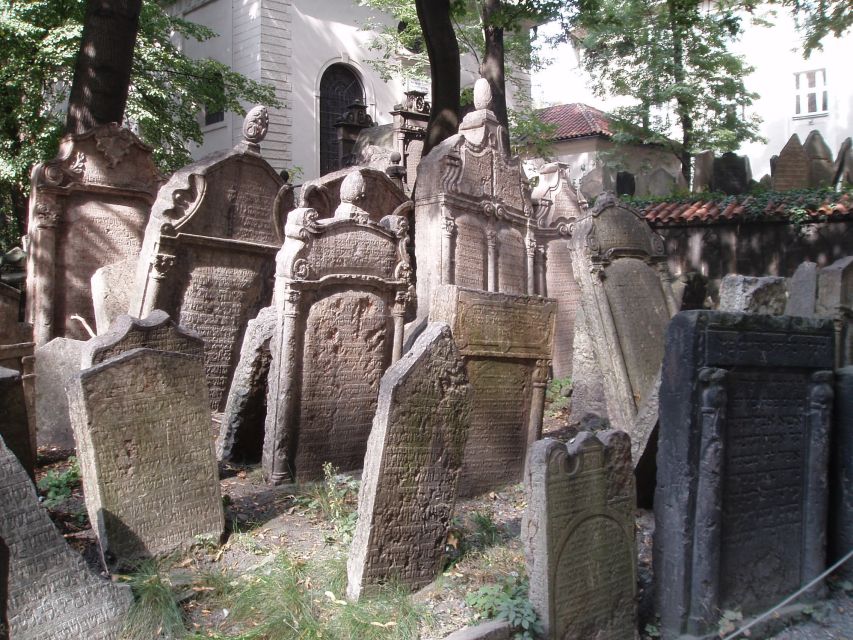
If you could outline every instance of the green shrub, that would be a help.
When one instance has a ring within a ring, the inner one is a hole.
[[[49,471],[38,483],[38,488],[45,496],[44,505],[48,508],[53,508],[64,502],[68,498],[72,495],[72,490],[80,481],[80,470],[78,461],[76,457],[72,456],[68,460],[70,464],[69,468],[64,471],[60,472],[53,470]]]
[[[527,596],[528,592],[528,582],[511,577],[498,584],[486,585],[466,597],[467,603],[472,607],[483,617],[489,619],[507,620],[512,626],[517,640],[533,640],[543,633],[542,625]]]

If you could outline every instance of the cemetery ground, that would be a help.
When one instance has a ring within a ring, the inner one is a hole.
[[[447,541],[447,566],[436,581],[413,595],[391,584],[355,603],[346,601],[346,559],[355,523],[359,477],[335,473],[327,464],[325,483],[271,486],[265,484],[259,465],[238,466],[220,465],[221,487],[226,510],[227,542],[199,539],[184,553],[145,561],[132,573],[112,578],[130,583],[137,599],[128,619],[126,640],[170,638],[237,640],[320,639],[408,639],[439,640],[459,628],[493,617],[510,617],[535,627],[535,617],[526,598],[527,584],[524,554],[519,532],[527,498],[520,483],[473,498],[457,500],[453,525]],[[71,451],[41,450],[36,474],[41,498],[64,536],[97,572],[101,570],[96,537],[88,521],[77,463]],[[853,640],[853,584],[830,580],[830,599],[807,609],[802,618],[773,625],[770,630],[745,637],[779,640]],[[638,509],[636,523],[639,570],[639,614],[642,640],[660,637],[652,612],[651,545],[655,522],[651,511]],[[570,404],[570,382],[560,379],[551,383],[545,417],[545,435],[563,440],[573,438],[577,431],[567,427]],[[740,616],[738,611],[725,611],[719,623],[720,638],[736,629]],[[536,638],[522,629],[515,638]]]

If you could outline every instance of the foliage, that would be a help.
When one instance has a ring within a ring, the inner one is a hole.
[[[486,585],[466,597],[467,603],[471,606],[484,618],[507,620],[516,631],[515,639],[532,640],[543,633],[541,623],[528,598],[528,583],[517,578],[511,577],[498,584]]]
[[[803,36],[803,49],[804,57],[808,57],[813,50],[821,48],[821,41],[831,34],[839,38],[853,26],[853,5],[847,0],[770,0],[770,4],[778,4],[792,9],[797,20],[799,29]],[[747,8],[752,9],[759,4],[761,0],[746,0],[744,3]]]
[[[553,151],[553,139],[557,128],[555,124],[544,122],[535,108],[528,102],[522,102],[509,112],[509,130],[512,149],[512,154],[549,160]]]
[[[553,378],[547,385],[545,399],[548,414],[552,416],[557,412],[565,408],[570,403],[570,392],[572,388],[572,379],[569,377],[562,378]]]
[[[739,623],[743,621],[743,615],[740,611],[728,610],[724,610],[718,623],[718,635],[721,637],[725,636],[733,632],[737,629]]]
[[[358,482],[349,476],[338,473],[334,466],[330,462],[323,463],[324,482],[313,486],[309,494],[296,499],[297,504],[315,512],[333,525],[336,536],[342,542],[348,542],[352,537],[357,521],[357,512]]]
[[[483,547],[493,546],[497,544],[501,541],[502,534],[500,526],[494,520],[490,513],[479,511],[474,511],[469,516],[473,529],[472,537],[478,546]]]
[[[168,574],[166,561],[145,560],[127,578],[134,596],[134,601],[127,616],[122,636],[123,640],[149,640],[153,638],[183,638],[186,631],[181,610],[176,600]]]
[[[80,470],[78,460],[74,455],[68,458],[70,465],[66,470],[59,472],[55,470],[50,470],[38,483],[38,488],[45,496],[44,505],[48,508],[53,508],[59,505],[72,495],[72,490],[80,481]]]

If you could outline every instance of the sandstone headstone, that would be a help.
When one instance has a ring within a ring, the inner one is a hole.
[[[607,412],[607,402],[605,398],[603,373],[597,362],[594,343],[588,328],[583,307],[579,305],[576,314],[573,347],[572,400],[569,424],[575,426],[581,424],[585,417],[589,415],[595,415],[605,419],[609,419]]]
[[[91,281],[91,287],[97,334],[102,334],[109,330],[111,323],[119,316],[128,312],[135,274],[137,259],[135,257],[96,269]]]
[[[34,471],[36,460],[36,435],[30,428],[30,424],[21,373],[11,369],[0,367],[0,406],[2,413],[0,420],[0,435],[10,450],[18,459],[31,478],[34,477]]]
[[[845,556],[853,547],[853,366],[846,366],[836,371],[836,382],[835,405],[836,427],[833,444],[830,479],[830,491],[831,501],[829,539],[829,560],[832,564]],[[853,566],[849,561],[838,569],[838,575],[846,579],[853,579]]]
[[[527,297],[485,292],[445,284],[435,290],[430,311],[430,322],[446,322],[451,328],[454,340],[465,358],[467,374],[474,389],[473,410],[459,483],[460,496],[472,496],[504,484],[521,481],[527,446],[541,437],[544,398],[553,341],[556,306],[553,300],[536,296]]]
[[[188,547],[196,536],[208,536],[218,540],[225,528],[217,469],[210,429],[210,416],[202,357],[180,353],[137,348],[115,356],[80,372],[69,385],[68,394],[88,513],[100,544],[105,564],[110,567],[128,567],[142,559]]]
[[[793,134],[780,153],[771,176],[772,189],[778,191],[809,188],[810,162],[797,134]]]
[[[834,187],[844,186],[845,182],[849,184],[853,183],[853,138],[848,137],[842,142],[833,166],[834,171],[832,185]]]
[[[714,152],[709,150],[698,153],[694,157],[694,165],[693,184],[692,191],[695,193],[703,193],[711,190],[711,185],[713,177],[714,159]]]
[[[463,361],[447,325],[432,322],[421,334],[409,352],[387,370],[381,381],[378,406],[370,436],[359,495],[358,520],[348,560],[348,598],[355,599],[375,585],[394,580],[413,589],[422,587],[434,580],[442,568],[446,540],[457,492],[457,485],[470,422],[472,389],[468,381]]]
[[[35,343],[42,346],[55,337],[86,339],[88,335],[80,323],[69,319],[78,314],[91,326],[95,326],[90,283],[93,274],[100,267],[138,255],[149,213],[162,179],[152,159],[152,149],[146,146],[129,130],[111,124],[96,127],[81,135],[67,135],[62,140],[57,158],[35,167],[32,173],[32,194],[30,198],[29,229],[30,245],[27,268],[27,320],[33,324]]]
[[[75,443],[69,414],[66,388],[71,378],[81,370],[81,358],[83,341],[66,338],[56,338],[36,349],[34,370],[37,382],[35,392],[36,430],[38,447],[56,448],[65,451],[75,449]]]
[[[719,310],[724,311],[780,315],[784,313],[787,301],[786,278],[773,276],[754,277],[730,274],[723,278],[720,288],[720,295]]]
[[[726,152],[719,158],[713,160],[712,190],[722,192],[728,195],[740,195],[748,192],[752,178],[748,156],[740,156],[732,152]]]
[[[831,321],[792,317],[700,311],[678,313],[669,326],[660,395],[660,426],[655,503],[654,576],[664,639],[715,632],[721,611],[737,609],[747,616],[765,611],[821,573],[825,565],[828,457],[832,403],[833,330]]]
[[[11,639],[20,640],[64,640],[72,638],[84,638],[94,640],[117,640],[132,600],[129,587],[116,584],[98,577],[89,570],[82,558],[69,547],[54,526],[47,513],[40,505],[32,483],[19,463],[0,439],[0,525],[0,570],[6,568],[7,576],[0,575],[0,616],[5,611]]]
[[[536,442],[531,449],[527,472],[528,504],[522,528],[530,580],[529,598],[543,625],[546,638],[557,640],[586,640],[592,638],[632,640],[636,637],[636,608],[635,599],[637,568],[634,529],[635,493],[630,439],[624,432],[606,431],[597,433],[582,432],[568,444],[549,439]]]
[[[291,189],[260,154],[260,143],[266,134],[268,119],[266,109],[257,106],[248,113],[243,128],[244,139],[232,149],[215,153],[176,172],[160,191],[152,210],[135,276],[135,287],[129,313],[136,317],[145,317],[156,308],[164,310],[181,325],[199,333],[205,341],[205,363],[212,410],[222,411],[247,322],[271,302],[276,255],[283,239],[282,195]]]
[[[387,215],[394,213],[396,209],[410,200],[396,183],[382,170],[365,167],[348,167],[307,182],[303,185],[300,195],[298,207],[315,209],[320,219],[333,217],[341,204],[354,204],[366,212],[372,221],[379,222]]]
[[[818,315],[835,318],[836,327],[836,368],[853,364],[853,256],[847,256],[820,270],[818,274],[818,296],[816,311]]]
[[[593,201],[601,194],[614,189],[614,182],[611,171],[603,166],[597,166],[586,173],[580,178],[579,190],[586,200]],[[648,195],[648,188],[647,186],[642,195]]]
[[[787,283],[788,298],[785,308],[784,315],[808,317],[814,317],[817,298],[818,265],[813,262],[806,261],[799,265]]]
[[[271,360],[270,344],[273,337],[278,319],[276,307],[268,307],[261,310],[256,318],[248,322],[243,341],[239,361],[233,377],[222,421],[220,436],[217,441],[217,459],[232,462],[260,462],[263,448],[267,383]]]
[[[674,190],[676,182],[674,177],[669,172],[662,168],[658,167],[646,178],[647,194],[654,197],[660,197],[670,195]]]
[[[810,167],[809,172],[809,187],[816,188],[829,186],[832,184],[834,176],[834,167],[831,150],[818,130],[812,130],[808,135],[803,145],[804,150],[809,160]]]
[[[276,293],[277,326],[271,344],[271,363],[268,377],[267,408],[262,464],[268,481],[276,484],[288,478],[300,481],[322,479],[322,463],[329,462],[342,471],[361,469],[383,372],[401,355],[411,270],[406,247],[408,225],[403,217],[388,215],[378,224],[365,215],[352,216],[349,207],[338,208],[342,216],[320,220],[313,209],[296,209],[288,215],[286,239],[278,255]]]

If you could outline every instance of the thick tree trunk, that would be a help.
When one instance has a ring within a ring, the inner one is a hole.
[[[459,49],[451,18],[449,0],[416,0],[416,9],[426,44],[430,65],[432,92],[432,107],[423,152],[424,156],[435,146],[445,139],[455,134],[458,130],[460,99],[460,70]]]
[[[138,29],[142,0],[88,0],[80,49],[77,59],[66,121],[66,133],[81,133],[97,125],[122,121],[127,100],[135,45]]]
[[[685,80],[684,55],[684,38],[682,22],[679,18],[679,11],[684,10],[679,4],[679,0],[668,0],[669,17],[673,44],[673,79],[677,85],[683,85]],[[682,148],[680,154],[681,168],[688,190],[690,187],[692,167],[690,149],[693,142],[693,121],[689,106],[684,99],[678,98],[676,109],[682,129]]]
[[[485,49],[480,71],[481,76],[489,82],[492,92],[492,109],[499,122],[508,130],[508,120],[505,85],[505,71],[504,30],[502,26],[496,26],[495,21],[497,15],[501,8],[501,0],[484,0],[482,8],[482,15],[485,43]]]

